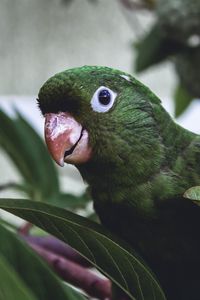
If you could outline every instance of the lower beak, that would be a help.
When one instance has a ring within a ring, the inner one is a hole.
[[[59,166],[64,166],[64,162],[75,164],[80,164],[86,162],[90,159],[91,155],[91,148],[88,142],[88,132],[68,113],[61,112],[56,114],[52,113],[47,113],[45,116],[45,138],[48,149],[53,158]]]

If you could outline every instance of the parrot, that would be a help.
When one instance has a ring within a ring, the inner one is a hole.
[[[102,66],[84,66],[70,69],[56,74],[46,81],[40,89],[37,100],[39,108],[44,118],[45,140],[50,153],[57,164],[63,167],[65,163],[74,165],[78,170],[86,183],[94,204],[94,208],[103,226],[112,232],[127,243],[138,252],[157,277],[166,295],[169,300],[200,300],[200,240],[198,236],[200,225],[200,207],[182,195],[190,187],[200,185],[200,136],[185,129],[176,123],[162,106],[159,98],[147,87],[126,72]]]

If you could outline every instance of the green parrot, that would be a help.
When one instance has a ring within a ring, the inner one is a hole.
[[[184,192],[189,188],[200,183],[200,136],[185,129],[176,124],[162,106],[160,100],[145,86],[127,73],[106,67],[92,66],[85,66],[68,70],[57,74],[48,80],[39,91],[38,102],[41,111],[45,118],[45,137],[48,148],[55,161],[62,167],[65,162],[75,165],[89,186],[89,190],[94,201],[94,207],[103,225],[132,246],[141,255],[157,276],[169,300],[200,300],[200,240],[198,236],[200,225],[200,208],[190,200],[183,197]]]

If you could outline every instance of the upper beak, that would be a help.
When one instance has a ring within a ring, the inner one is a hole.
[[[47,146],[53,158],[60,166],[64,166],[64,162],[66,162],[74,164],[78,164],[83,163],[89,160],[91,156],[91,149],[88,142],[88,132],[68,113],[61,112],[57,114],[53,113],[47,113],[45,116],[45,138]]]

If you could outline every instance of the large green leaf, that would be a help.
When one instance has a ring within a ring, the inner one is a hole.
[[[75,211],[79,209],[85,209],[88,204],[92,201],[90,197],[86,194],[88,193],[84,193],[78,196],[68,193],[61,193],[55,197],[51,199],[51,203],[56,206],[63,207],[73,211]]]
[[[28,246],[15,235],[9,231],[0,224],[0,257],[2,256],[13,269],[18,276],[20,281],[36,296],[36,299],[45,300],[52,300],[56,299],[61,300],[84,300],[85,298],[80,295],[80,296],[76,293],[70,288],[66,288],[62,282],[62,281],[58,279],[42,259],[35,254],[32,249]],[[0,298],[0,299],[4,299],[11,300],[10,298]],[[12,286],[12,280],[11,278],[10,289]],[[0,281],[0,285],[2,284],[1,279]],[[22,299],[16,297],[15,299]],[[3,276],[1,273],[0,278]],[[26,299],[32,299],[31,297]],[[7,284],[9,287],[9,282]]]
[[[39,136],[29,124],[18,114],[16,119],[12,119],[7,116],[4,112],[0,111],[0,145],[7,153],[13,161],[16,166],[23,177],[25,181],[25,186],[30,188],[26,191],[29,192],[31,197],[38,200],[42,199],[45,200],[49,199],[58,193],[59,189],[58,182],[58,177],[54,165],[42,140]],[[51,176],[46,176],[47,173]]]
[[[95,223],[77,215],[62,209],[41,202],[37,202],[15,199],[0,199],[0,207],[5,210],[25,219],[54,235],[74,248],[125,292],[132,299],[142,300],[146,299],[151,300],[162,300],[166,299],[164,294],[159,285],[150,271],[143,262],[129,247],[114,237],[101,226]]]
[[[17,274],[15,271],[8,263],[2,255],[0,255],[0,299],[3,300],[37,300],[32,293]]]

